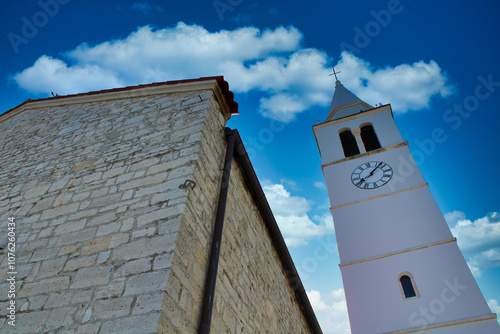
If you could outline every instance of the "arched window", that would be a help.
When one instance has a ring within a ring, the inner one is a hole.
[[[348,157],[356,155],[360,153],[360,152],[355,138],[350,129],[347,129],[340,132],[339,135],[344,153],[345,157]]]
[[[402,274],[399,279],[401,290],[403,294],[404,298],[408,298],[415,297],[417,296],[417,292],[414,283],[413,278],[411,277],[407,274]]]
[[[381,148],[381,146],[377,136],[372,125],[368,124],[361,127],[361,138],[363,142],[365,148],[367,152]]]

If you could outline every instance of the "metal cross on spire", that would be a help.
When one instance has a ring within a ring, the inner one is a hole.
[[[339,81],[337,77],[337,74],[341,73],[341,71],[336,72],[334,68],[331,70],[333,70],[333,74],[328,75],[330,76],[334,75],[337,82],[338,81]]]

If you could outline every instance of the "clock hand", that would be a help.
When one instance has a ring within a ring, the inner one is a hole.
[[[359,185],[366,181],[366,180],[367,179],[363,178],[357,183],[355,184],[358,185]]]
[[[369,174],[366,178],[368,178],[372,176],[376,169],[378,169],[382,164],[382,162],[380,162]]]

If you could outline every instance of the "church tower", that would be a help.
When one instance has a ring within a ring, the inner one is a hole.
[[[459,334],[482,333],[487,334],[500,333],[500,328],[476,283],[444,219],[412,157],[407,143],[403,139],[394,122],[391,105],[382,105],[375,108],[360,99],[346,88],[337,80],[334,94],[327,119],[313,128],[321,156],[323,173],[326,180],[340,258],[340,264],[352,334],[394,333]]]

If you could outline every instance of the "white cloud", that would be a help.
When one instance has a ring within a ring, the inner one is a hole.
[[[299,216],[303,215],[310,210],[310,204],[305,198],[296,196],[291,196],[290,192],[286,190],[283,184],[274,184],[270,185],[264,185],[263,189],[270,204],[274,214],[282,216]]]
[[[403,113],[408,111],[428,108],[432,97],[436,96],[447,97],[453,93],[454,87],[449,84],[447,76],[433,59],[428,63],[421,61],[410,64],[402,64],[394,67],[374,68],[370,63],[344,51],[340,60],[335,68],[344,72],[342,79],[343,85],[356,94],[360,98],[371,105],[381,102],[385,104],[390,103],[395,113]]]
[[[44,92],[49,94],[52,92],[59,94],[65,94],[90,91],[96,89],[114,88],[124,86],[125,82],[114,76],[113,72],[97,65],[75,66],[69,67],[63,61],[49,57],[44,55],[37,60],[33,66],[16,75],[15,79],[22,88],[35,92]]]
[[[497,300],[491,299],[487,301],[490,308],[492,311],[493,312],[500,315],[500,305]]]
[[[464,220],[465,220],[465,213],[464,213],[460,211],[455,211],[447,213],[444,216],[445,219],[450,228],[451,228],[455,227],[458,223],[459,221]]]
[[[295,190],[299,190],[299,187],[296,181],[284,178],[283,177],[280,181],[281,184],[286,185],[290,187],[290,189]]]
[[[311,219],[308,214],[311,208],[308,200],[302,197],[292,196],[285,188],[283,184],[269,184],[263,186],[264,192],[274,214],[275,218],[284,237],[285,241],[289,247],[295,247],[307,245],[308,241],[312,239],[321,237],[327,234],[333,233],[333,224],[328,213],[322,216],[315,216]]]
[[[497,314],[497,320],[500,324],[500,305],[498,301],[493,299],[489,299],[491,300],[488,300],[488,304],[490,308],[492,311],[493,312]]]
[[[476,279],[481,277],[482,276],[482,272],[481,269],[472,265],[471,265],[468,261],[467,264],[471,272]]]
[[[326,189],[326,184],[324,182],[318,181],[319,182],[314,182],[314,187],[321,189]]]
[[[476,277],[480,277],[485,268],[500,267],[500,215],[496,211],[474,221],[465,218],[465,214],[459,211],[455,211],[444,215],[447,221],[453,234],[457,239],[458,244],[468,261],[469,266]]]
[[[79,85],[79,80],[89,81],[95,73],[105,73],[108,81],[120,82],[119,86],[161,81],[227,74],[233,91],[244,91],[254,88],[245,86],[247,78],[238,78],[235,74],[231,77],[227,69],[233,64],[242,64],[248,62],[259,63],[265,58],[277,53],[290,52],[298,49],[302,34],[294,27],[279,27],[273,30],[268,29],[262,31],[253,27],[243,27],[231,31],[223,30],[211,33],[199,25],[188,25],[180,22],[174,28],[154,29],[149,26],[140,27],[126,38],[108,41],[92,46],[84,43],[63,55],[68,62],[43,55],[34,65],[16,74],[14,78],[22,88],[38,93],[49,93],[54,90],[65,94],[83,92],[89,89],[89,85]],[[48,66],[66,69],[58,73],[57,79],[51,80],[50,85],[38,83],[47,73]],[[99,80],[95,80],[91,90],[107,88],[109,86],[99,84]]]
[[[445,215],[445,218],[451,227],[451,230],[454,236],[457,237],[458,243],[462,251],[484,252],[496,248],[500,248],[500,214],[494,212],[487,215],[474,221],[467,219],[463,213],[455,211]]]
[[[350,329],[344,293],[343,289],[338,289],[332,291],[324,296],[321,295],[319,291],[313,290],[307,293],[309,299],[324,333],[327,334],[346,334],[350,333]]]
[[[242,93],[254,90],[262,93],[259,110],[264,116],[285,122],[294,120],[297,114],[316,106],[327,109],[333,92],[333,79],[329,77],[331,58],[323,51],[312,48],[301,48],[302,33],[293,26],[261,30],[254,27],[248,27],[210,32],[201,26],[179,22],[175,27],[155,29],[150,26],[140,27],[125,38],[107,41],[96,45],[82,44],[63,54],[64,60],[42,55],[32,66],[12,76],[19,86],[32,92],[49,94],[54,91],[60,94],[76,93],[135,84],[218,75],[224,75],[233,91]],[[436,95],[448,96],[452,89],[437,63],[433,61],[427,63],[420,61],[415,63],[377,69],[366,61],[344,51],[335,69],[344,71],[342,80],[347,87],[371,104],[379,102],[392,102],[395,113],[427,107],[431,98]],[[148,13],[155,9],[143,1],[133,4],[135,9]]]

